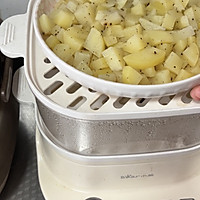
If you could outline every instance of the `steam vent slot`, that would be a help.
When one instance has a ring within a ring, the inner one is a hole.
[[[82,96],[80,96],[74,100],[68,107],[69,108],[75,110],[77,110],[82,104],[83,106],[83,103],[87,100],[86,97]]]
[[[130,99],[131,98],[121,97],[119,98],[115,101],[113,105],[114,105],[114,107],[119,109],[123,107]]]
[[[56,75],[59,71],[55,66],[54,68],[53,68],[45,74],[44,75],[45,78],[49,79]]]
[[[75,82],[68,88],[67,87],[67,91],[66,89],[67,93],[71,94],[75,93],[78,89],[82,87],[81,85]]]
[[[145,98],[141,98],[137,100],[136,105],[140,107],[145,107],[146,105],[150,100],[151,99]]]
[[[57,81],[55,82],[47,88],[44,92],[45,95],[51,95],[52,94],[62,86],[64,84],[60,81]]]
[[[90,105],[91,109],[95,110],[99,110],[109,99],[109,97],[107,95],[103,94],[101,95]]]

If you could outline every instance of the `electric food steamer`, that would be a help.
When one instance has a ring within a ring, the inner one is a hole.
[[[144,200],[148,199],[161,200],[189,200],[200,199],[200,147],[199,120],[200,105],[189,97],[188,92],[183,92],[178,94],[156,98],[134,98],[116,97],[100,93],[85,87],[71,80],[57,69],[46,57],[35,36],[31,13],[35,2],[31,0],[27,14],[14,16],[6,20],[0,28],[0,41],[1,51],[8,56],[13,57],[23,56],[25,60],[25,75],[29,85],[35,97],[35,101],[37,128],[36,134],[39,177],[41,188],[46,199],[50,200],[57,199],[87,200],[136,199]]]

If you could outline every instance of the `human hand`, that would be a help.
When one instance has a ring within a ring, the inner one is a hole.
[[[200,85],[199,85],[195,87],[191,90],[190,94],[193,99],[197,101],[200,101]]]

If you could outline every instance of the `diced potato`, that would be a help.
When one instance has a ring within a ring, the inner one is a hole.
[[[87,38],[84,44],[84,47],[90,51],[92,53],[98,57],[101,57],[101,55],[105,48],[105,44],[103,38],[101,34],[97,29],[93,28],[92,28],[89,33]]]
[[[116,82],[117,79],[115,73],[105,73],[107,74],[102,74],[98,75],[98,79],[99,78],[106,80]]]
[[[156,73],[155,67],[150,67],[148,68],[142,70],[142,71],[146,76],[147,77],[153,77],[157,74]]]
[[[109,48],[102,52],[102,54],[111,70],[114,71],[119,71],[123,69],[121,68],[123,68],[125,64],[122,56],[119,49],[118,49],[114,47],[109,47]]]
[[[61,28],[60,32],[56,35],[56,38],[62,43],[64,43],[64,39],[63,34],[64,36],[65,29]]]
[[[181,16],[177,21],[176,26],[178,29],[182,29],[189,26],[190,25],[189,22],[188,17],[184,15],[185,16]]]
[[[186,39],[184,40],[178,40],[175,45],[174,48],[174,52],[178,54],[181,54],[186,48],[188,43]]]
[[[131,12],[132,14],[138,16],[136,15],[143,16],[147,13],[146,12],[145,5],[140,2],[138,2],[136,6],[135,4],[135,6],[131,8]]]
[[[115,11],[113,12],[111,12],[104,17],[100,22],[102,25],[112,25],[119,24],[121,22],[122,18],[122,16],[118,13],[120,12]]]
[[[153,14],[155,15],[149,15],[147,19],[152,22],[160,26],[161,26],[163,22],[164,16],[157,15]]]
[[[122,83],[123,82],[122,77],[122,71],[116,71],[114,72],[116,76],[116,81],[120,83]]]
[[[182,2],[180,1],[182,0],[174,0],[174,6],[176,7],[177,11],[181,11],[184,10],[184,6]]]
[[[156,75],[152,78],[151,79],[152,84],[161,84],[170,83],[171,81],[170,71],[166,69],[158,71],[157,71]]]
[[[46,14],[42,14],[39,19],[39,22],[41,31],[45,34],[50,34],[51,30],[54,26],[54,24],[51,20]]]
[[[56,45],[60,43],[59,41],[55,36],[51,35],[46,39],[46,42],[49,47],[49,48],[53,49]]]
[[[174,41],[173,36],[168,32],[164,31],[148,30],[149,31],[144,31],[143,33],[145,41],[146,41],[152,45],[155,46],[153,45],[157,45],[163,43],[173,43]]]
[[[139,84],[139,83],[143,78],[143,76],[134,69],[133,68],[129,66],[125,66],[123,69],[122,74],[123,83],[130,84],[135,84],[135,85]]]
[[[66,29],[72,25],[74,19],[74,15],[69,11],[60,10],[59,12],[54,15],[56,16],[53,16],[53,19],[54,23],[65,29]]]
[[[122,25],[113,25],[109,27],[111,28],[111,34],[116,37],[121,37],[119,38],[124,37],[124,33]]]
[[[78,5],[78,2],[75,0],[69,0],[67,3],[66,7],[73,13],[75,12]]]
[[[139,84],[142,85],[150,85],[151,84],[150,80],[145,76],[147,75],[142,74],[142,79]]]
[[[166,68],[172,72],[176,74],[180,74],[179,73],[183,65],[183,59],[180,58],[182,57],[179,57],[176,53],[172,52],[170,54],[165,61],[164,66]]]
[[[69,46],[70,45],[64,44],[58,44],[53,48],[53,52],[61,59],[66,62],[71,58],[72,54],[72,52]]]
[[[87,24],[92,25],[94,23],[95,17],[95,6],[94,4],[90,4],[87,2],[83,4],[79,4],[77,7],[76,12],[75,10],[74,14],[79,23],[83,25]]]
[[[148,47],[138,52],[133,53],[124,57],[124,59],[127,64],[128,65],[136,69],[145,69],[151,67],[153,67],[163,62],[165,58],[165,52],[156,48],[152,47]]]
[[[76,66],[77,69],[89,75],[93,75],[93,73],[89,66],[84,62],[80,62],[82,63],[78,63],[80,64]]]
[[[173,48],[173,45],[175,44],[171,43],[162,43],[158,45],[156,45],[156,49],[157,48],[161,50],[165,51],[166,55],[166,57],[170,54]]]
[[[74,50],[74,52],[81,50],[82,47],[84,43],[84,40],[80,38],[76,37],[70,33],[70,32],[66,30],[63,34],[63,39],[64,43],[70,46],[70,48]]]
[[[187,41],[188,41],[188,45],[192,45],[190,44],[195,43],[198,41],[196,41],[196,37],[194,36],[190,36],[192,37],[189,37]]]
[[[129,39],[125,44],[123,50],[124,50],[130,53],[135,53],[133,52],[138,51],[144,49],[147,45],[148,44],[144,41],[143,37],[144,36],[140,34],[136,34],[134,35],[130,38]]]
[[[173,30],[176,20],[176,17],[167,13],[166,15],[165,13],[165,16],[163,20],[162,27],[163,27],[167,30]]]
[[[183,69],[181,69],[179,74],[176,76],[175,81],[180,81],[191,77],[195,74],[193,74]]]
[[[103,38],[105,43],[107,47],[111,46],[117,43],[118,42],[117,37],[110,35],[105,36]]]
[[[126,39],[128,39],[135,34],[142,34],[142,28],[140,24],[136,24],[138,25],[131,26],[124,29],[123,32],[124,35],[122,36]]]
[[[86,63],[88,65],[90,64],[91,54],[89,51],[81,50],[82,51],[77,51],[74,55],[74,61],[73,66],[77,66],[82,62]]]
[[[96,69],[95,71],[98,77],[98,75],[108,74],[109,72],[109,74],[112,73],[112,70],[108,67],[109,68],[100,69]]]
[[[140,18],[140,16],[133,16],[131,12],[129,13],[127,13],[125,18],[124,21],[125,19],[124,23],[125,27],[130,27],[138,24],[138,22]]]
[[[174,41],[187,39],[187,38],[192,36],[195,35],[194,28],[193,30],[192,26],[187,26],[187,27],[180,30],[171,31],[171,33],[174,39]]]
[[[190,44],[190,46],[183,52],[183,56],[189,64],[191,66],[195,66],[199,58],[199,49],[197,45],[195,44],[197,43],[194,43]]]
[[[109,67],[106,62],[104,58],[103,57],[98,59],[97,59],[93,61],[91,61],[90,67],[93,69],[97,70],[106,68],[110,68]]]
[[[116,0],[118,9],[122,9],[124,6],[126,4],[127,0]]]
[[[165,30],[165,28],[156,24],[151,22],[144,18],[140,18],[139,21],[142,27],[146,30]]]
[[[198,28],[197,22],[196,21],[194,12],[192,7],[188,8],[188,9],[184,11],[185,16],[187,16],[190,24],[193,28],[195,30],[199,29]]]

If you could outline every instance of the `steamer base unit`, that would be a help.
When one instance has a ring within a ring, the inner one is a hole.
[[[37,122],[36,137],[38,163],[39,179],[40,185],[44,195],[47,200],[53,200],[57,199],[62,200],[68,199],[73,200],[123,200],[121,199],[131,200],[135,199],[142,200],[196,200],[200,199],[200,146],[181,151],[164,153],[162,152],[154,154],[144,154],[139,157],[130,155],[120,156],[97,157],[83,156],[69,152],[68,153],[64,152],[55,145],[54,144],[52,149],[52,143],[44,133],[40,122]]]

